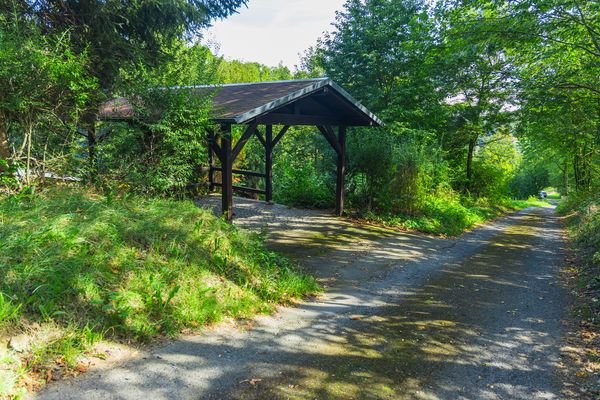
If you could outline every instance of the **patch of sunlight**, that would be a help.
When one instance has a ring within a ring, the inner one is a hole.
[[[439,341],[435,340],[431,340],[421,347],[421,350],[431,356],[454,356],[459,354],[459,351],[457,347],[451,344],[447,343],[443,343]]]
[[[8,353],[0,353],[0,398],[20,398],[25,395],[25,388],[18,388],[18,383],[21,378],[23,373],[20,361],[16,354],[7,352]]]
[[[371,348],[374,340],[368,336],[360,335],[354,338],[357,342],[357,345],[350,345],[347,343],[340,342],[336,343],[317,343],[305,351],[314,354],[330,356],[359,357],[367,359],[378,359],[382,358],[381,353],[375,349]]]
[[[490,277],[489,275],[477,274],[464,274],[465,277],[468,278],[486,279],[489,279]]]

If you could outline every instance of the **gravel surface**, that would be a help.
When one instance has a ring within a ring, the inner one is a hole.
[[[411,399],[565,399],[560,380],[560,346],[563,329],[560,321],[566,317],[566,292],[558,278],[564,244],[552,208],[526,209],[452,240],[415,234],[392,232],[331,217],[323,212],[305,211],[235,199],[238,224],[253,229],[267,229],[269,245],[297,259],[302,267],[318,275],[327,289],[324,295],[290,308],[282,308],[274,316],[260,317],[243,327],[219,326],[146,352],[108,369],[95,369],[77,378],[51,385],[37,396],[42,399],[220,399],[237,398],[276,399],[352,398]]]

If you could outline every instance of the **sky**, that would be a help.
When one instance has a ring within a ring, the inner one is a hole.
[[[299,55],[311,46],[315,45],[318,38],[325,32],[334,29],[331,25],[335,18],[335,10],[341,10],[345,0],[249,0],[247,7],[242,7],[238,13],[222,21],[216,21],[204,36],[204,41],[219,54],[228,59],[237,59],[245,61],[255,61],[270,66],[275,66],[281,63],[291,69],[299,63]]]

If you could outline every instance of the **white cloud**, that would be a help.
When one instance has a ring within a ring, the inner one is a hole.
[[[333,29],[331,25],[335,18],[335,10],[341,10],[345,0],[250,0],[247,8],[240,9],[238,14],[234,15],[223,21],[217,21],[206,33],[204,41],[210,43],[216,43],[219,49],[218,53],[230,59],[238,59],[246,61],[256,61],[273,67],[281,62],[291,68],[299,62],[298,54],[302,53],[309,47],[315,44],[318,38],[325,32]]]

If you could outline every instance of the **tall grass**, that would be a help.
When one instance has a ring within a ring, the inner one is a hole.
[[[450,193],[451,194],[429,195],[425,196],[421,206],[410,215],[396,214],[369,213],[365,215],[366,219],[383,225],[441,235],[458,235],[476,225],[497,217],[507,212],[533,206],[549,206],[546,202],[533,198],[526,200],[514,200],[506,198],[493,199],[479,198],[475,199]]]
[[[238,318],[271,311],[277,303],[284,303],[317,290],[316,280],[297,271],[285,258],[265,249],[259,236],[238,229],[196,206],[191,201],[148,200],[137,197],[115,199],[71,189],[63,189],[25,197],[4,197],[0,202],[0,332],[24,329],[33,322],[40,324],[53,324],[63,331],[62,336],[46,345],[40,344],[28,360],[41,366],[58,354],[67,355],[74,349],[81,351],[102,334],[115,338],[142,341],[161,335],[173,335],[185,328],[194,328],[219,321],[227,317]]]

